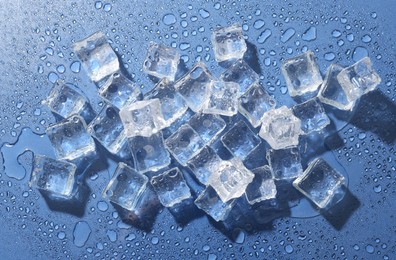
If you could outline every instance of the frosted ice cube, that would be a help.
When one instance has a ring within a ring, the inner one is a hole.
[[[240,59],[236,61],[226,70],[226,71],[222,73],[220,79],[226,82],[234,82],[239,84],[239,90],[240,94],[244,93],[252,84],[258,82],[259,80],[259,76],[244,60]]]
[[[135,208],[142,194],[146,188],[148,182],[148,178],[144,175],[138,172],[124,163],[120,162],[117,167],[112,177],[107,186],[103,192],[103,197],[127,210],[131,211],[135,210]]]
[[[262,118],[265,112],[269,110],[274,109],[276,105],[275,99],[270,96],[263,88],[260,84],[256,82],[239,98],[238,107],[239,112],[245,117],[246,117],[253,127],[258,127],[261,123]]]
[[[30,187],[36,188],[41,190],[47,193],[53,198],[70,199],[74,194],[75,188],[75,184],[76,166],[69,162],[61,160],[57,160],[47,157],[43,155],[35,155],[34,157],[31,178],[29,184]]]
[[[150,42],[149,45],[146,57],[143,64],[143,68],[144,72],[148,74],[161,79],[166,78],[170,80],[170,81],[174,81],[177,70],[178,64],[179,64],[180,56],[177,50],[173,48],[160,44],[154,42]]]
[[[190,118],[196,114],[190,109],[187,109],[186,112],[179,117],[169,126],[163,129],[162,132],[165,139],[167,138],[179,129],[182,125],[187,123]]]
[[[349,102],[345,91],[338,81],[337,77],[340,72],[345,68],[341,66],[336,64],[331,64],[327,72],[319,93],[318,96],[321,102],[343,110],[350,110],[355,106],[355,102]]]
[[[165,140],[165,144],[169,151],[181,165],[185,166],[187,165],[187,161],[191,159],[195,155],[204,147],[205,143],[201,138],[198,133],[187,124],[181,126],[177,131]]]
[[[105,82],[98,91],[99,95],[106,101],[119,109],[121,109],[124,105],[128,104],[133,103],[142,99],[142,94],[138,86],[135,84],[121,73],[117,72],[118,73],[111,74],[109,78]]]
[[[204,105],[203,113],[215,114],[227,116],[234,116],[237,112],[237,106],[239,91],[239,85],[233,82],[213,81],[210,88],[210,95],[205,106]]]
[[[207,144],[214,140],[221,132],[226,127],[226,123],[225,122],[220,116],[211,114],[207,114],[199,113],[200,114],[195,114],[188,122],[188,123],[200,136],[205,142]]]
[[[196,206],[200,209],[204,211],[216,221],[221,221],[226,219],[229,213],[235,204],[235,200],[230,200],[224,203],[220,198],[216,192],[211,186],[207,186],[205,190],[201,192],[201,193],[195,201]]]
[[[195,112],[199,112],[204,106],[206,101],[209,97],[210,85],[214,78],[206,67],[204,63],[198,61],[190,71],[175,83],[175,89],[182,95],[190,109]]]
[[[81,61],[83,67],[92,81],[97,82],[112,74],[116,72],[120,69],[118,58],[116,54],[106,39],[104,34],[101,32],[97,32],[92,35],[80,41],[75,43],[73,47],[74,51],[77,55]]]
[[[244,166],[242,162],[238,157],[235,157],[230,160],[226,161],[222,161],[218,164],[213,164],[210,170],[212,173],[209,178],[209,183],[216,191],[219,196],[224,203],[232,199],[240,197],[245,191],[247,186],[253,179],[254,175]]]
[[[152,99],[150,100],[145,100],[136,102],[123,107],[120,112],[120,117],[124,125],[124,127],[127,137],[140,136],[148,137],[156,133],[165,127],[165,122],[162,113],[160,99]]]
[[[162,205],[166,207],[171,207],[191,197],[190,189],[187,184],[180,170],[176,167],[159,175],[155,176],[151,179],[151,183],[158,196],[159,199]]]
[[[169,153],[166,149],[164,143],[163,137],[161,131],[148,137],[141,136],[137,136],[129,138],[128,140],[135,164],[135,168],[136,168],[138,172],[142,173],[150,171],[157,171],[169,165],[171,160]]]
[[[323,106],[317,98],[313,98],[306,101],[306,102],[295,105],[292,109],[295,116],[300,119],[301,123],[301,128],[303,132],[307,134],[315,131],[319,131],[326,127],[331,122],[325,111]]]
[[[289,180],[295,178],[299,176],[303,173],[303,169],[301,163],[301,157],[299,151],[297,147],[293,147],[291,148],[278,150],[270,149],[267,151],[266,156],[273,175],[275,179],[280,180]]]
[[[315,61],[314,54],[312,51],[308,51],[300,55],[286,60],[285,60],[282,66],[282,72],[286,82],[290,96],[300,96],[307,93],[316,91],[322,82],[322,77],[318,66]]]
[[[217,165],[220,163],[221,159],[217,154],[211,147],[207,146],[205,146],[202,150],[188,161],[188,166],[200,182],[205,185],[208,185],[208,180],[211,174],[212,174],[211,169],[215,166],[213,165]]]
[[[238,59],[242,58],[247,49],[246,43],[243,37],[242,26],[238,24],[232,24],[234,25],[223,27],[215,28],[212,33],[211,40],[213,47],[216,61],[220,62],[232,59]]]
[[[365,57],[354,64],[342,70],[337,76],[338,81],[345,91],[348,101],[352,102],[356,100],[365,94],[373,90],[380,84],[381,80],[380,76],[378,75],[372,67],[372,63],[369,57]]]
[[[239,121],[226,133],[221,137],[221,141],[224,145],[233,155],[238,157],[243,160],[247,158],[250,153],[261,144],[261,140],[249,127],[244,121]]]
[[[331,201],[334,196],[341,188],[345,183],[345,177],[338,172],[329,165],[324,159],[320,158],[316,158],[310,163],[304,173],[293,182],[293,186],[303,194],[320,208],[325,208],[327,204]]]
[[[263,124],[262,125],[259,134],[260,137],[267,141],[270,146],[274,149],[281,149],[289,147],[298,145],[299,139],[301,132],[300,128],[301,124],[300,120],[294,116],[291,110],[285,106],[283,106],[277,109],[272,109],[265,113],[262,119]]]
[[[253,169],[252,172],[254,174],[254,178],[252,182],[248,185],[246,189],[245,194],[247,200],[250,205],[266,200],[273,199],[276,197],[277,191],[275,183],[272,175],[271,168],[267,165],[261,167]]]

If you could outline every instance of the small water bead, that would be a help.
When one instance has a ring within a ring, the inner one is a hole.
[[[78,61],[74,61],[76,62],[71,63],[70,68],[73,73],[79,73],[81,68],[81,63]]]
[[[255,21],[253,25],[254,28],[257,29],[261,29],[265,24],[265,22],[263,20],[259,19]]]
[[[286,253],[290,254],[293,253],[294,249],[291,245],[286,245],[285,248]]]
[[[285,43],[291,39],[294,35],[296,31],[292,28],[287,29],[283,34],[282,34],[280,39],[282,43]]]
[[[106,12],[107,12],[111,11],[112,7],[113,6],[109,3],[107,3],[103,6],[103,10]]]
[[[97,9],[101,9],[103,5],[101,1],[96,1],[95,4],[95,8]]]
[[[335,59],[336,55],[332,52],[327,52],[329,53],[325,53],[324,56],[325,60],[329,61],[333,61]]]
[[[365,34],[362,38],[362,40],[364,43],[368,43],[371,42],[371,37],[370,36],[366,34],[366,36]]]
[[[58,73],[62,74],[66,71],[66,67],[63,65],[58,65],[56,69]]]
[[[176,23],[176,19],[175,15],[171,14],[167,14],[163,16],[163,19],[162,19],[165,25],[171,25],[175,23]]]
[[[58,79],[60,77],[54,72],[50,72],[48,75],[48,79],[51,83],[55,83]]]
[[[201,16],[201,17],[205,19],[209,17],[210,15],[210,14],[207,10],[203,9],[199,9],[199,13]]]
[[[366,251],[371,254],[375,253],[374,252],[374,247],[370,244],[369,243],[366,247]]]
[[[340,37],[342,34],[339,30],[335,30],[332,32],[332,36],[336,38]]]

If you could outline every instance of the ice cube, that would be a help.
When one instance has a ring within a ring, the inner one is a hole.
[[[301,128],[304,133],[308,134],[314,131],[319,131],[326,127],[331,122],[325,111],[323,106],[320,102],[318,98],[314,98],[306,101],[306,102],[295,105],[292,109],[295,116],[300,119],[301,123]]]
[[[270,96],[263,88],[260,84],[256,82],[239,98],[238,107],[239,112],[245,117],[246,117],[253,127],[258,127],[261,123],[262,118],[265,112],[269,110],[274,109],[276,105],[275,99]]]
[[[128,140],[135,164],[135,168],[136,168],[138,172],[142,173],[150,171],[157,171],[169,165],[171,160],[169,153],[166,149],[164,143],[163,137],[161,131],[148,137],[141,136],[137,136],[129,138]]]
[[[148,182],[148,178],[144,175],[138,172],[124,163],[120,162],[117,167],[111,179],[108,184],[103,193],[103,197],[127,210],[131,211],[135,210],[136,205],[138,202],[140,197],[146,188]]]
[[[273,199],[276,197],[277,191],[275,183],[272,175],[271,168],[267,165],[261,167],[253,169],[252,172],[254,174],[254,178],[252,182],[248,185],[246,189],[245,194],[247,200],[250,205],[266,200]]]
[[[223,27],[219,27],[214,29],[212,33],[211,40],[213,47],[216,61],[220,62],[232,59],[238,59],[242,58],[247,49],[246,43],[243,37],[242,26],[238,24],[232,24],[234,25]]]
[[[261,140],[249,127],[245,122],[239,121],[226,133],[221,137],[221,141],[224,145],[233,155],[238,157],[243,160],[247,158],[250,153],[261,144]]]
[[[325,208],[335,195],[341,188],[345,183],[345,177],[338,172],[329,165],[324,159],[320,158],[316,158],[310,163],[304,173],[300,176],[293,182],[293,186],[303,194],[320,208]]]
[[[262,125],[259,134],[260,137],[267,141],[270,146],[274,149],[283,149],[289,147],[298,145],[299,139],[301,132],[300,128],[301,124],[300,120],[294,116],[291,110],[285,106],[283,106],[277,109],[272,109],[265,113],[262,119],[263,124]]]
[[[254,175],[244,166],[242,162],[238,157],[235,157],[230,160],[226,161],[221,161],[217,164],[213,164],[210,170],[212,173],[209,178],[209,183],[216,191],[219,196],[224,203],[232,199],[240,197],[245,191],[247,186],[253,179]]]
[[[363,95],[373,90],[380,84],[381,80],[380,76],[378,75],[372,67],[372,63],[369,57],[365,57],[354,64],[342,70],[337,76],[338,81],[343,88],[347,96],[349,102],[355,101]]]
[[[97,32],[92,35],[80,41],[75,43],[73,47],[74,51],[77,55],[81,61],[83,67],[92,81],[97,82],[114,73],[119,71],[120,67],[117,55],[116,54],[106,39],[104,34],[101,32]]]
[[[227,116],[234,116],[237,112],[237,106],[239,91],[239,85],[233,82],[216,81],[217,80],[212,82],[210,89],[210,95],[206,105],[204,106],[203,113],[215,114]]]
[[[171,81],[174,81],[178,66],[180,58],[180,56],[177,50],[173,48],[160,44],[154,42],[150,42],[149,45],[146,57],[143,64],[143,71],[148,74],[153,76],[159,78],[159,79],[166,78]]]
[[[214,78],[206,67],[204,63],[198,61],[190,71],[175,83],[175,89],[182,95],[190,109],[195,112],[199,112],[204,106],[206,101],[209,97],[210,85]]]
[[[182,125],[187,123],[195,113],[190,109],[187,109],[186,112],[179,117],[169,126],[163,129],[162,132],[165,139],[167,138],[179,129]]]
[[[53,198],[68,199],[72,198],[75,192],[76,183],[75,180],[76,171],[77,167],[72,163],[66,161],[60,160],[56,160],[43,155],[39,155],[35,154],[34,157],[31,178],[29,184],[30,187],[36,188],[41,190],[45,192]]]
[[[321,102],[332,106],[342,110],[351,110],[354,106],[356,102],[349,102],[345,91],[338,81],[337,77],[340,72],[344,69],[342,66],[335,64],[331,64],[327,72],[319,93],[318,96]]]
[[[211,171],[212,168],[220,163],[221,159],[217,154],[211,147],[207,146],[205,146],[202,150],[188,161],[188,166],[194,174],[199,181],[200,182],[205,185],[208,185],[208,180],[212,172]]]
[[[86,130],[87,127],[84,119],[76,115],[70,116],[72,117],[67,118],[60,122],[50,126],[45,130],[54,148],[56,157],[59,159],[69,160],[71,161],[77,159],[81,157],[88,157],[96,154],[96,149],[94,140]]]
[[[159,199],[162,205],[166,207],[171,207],[191,197],[190,189],[187,184],[183,176],[183,175],[177,167],[163,173],[159,175],[155,176],[151,179],[151,183],[158,196]]]
[[[176,132],[165,140],[165,144],[169,151],[174,157],[181,165],[185,166],[187,165],[187,161],[191,159],[195,155],[203,148],[205,144],[197,132],[193,129],[187,123],[179,128]]]
[[[314,54],[312,51],[308,51],[300,55],[286,60],[285,60],[282,66],[282,72],[286,82],[290,96],[299,96],[303,95],[307,93],[316,91],[322,82],[322,77],[318,66],[315,61]]]
[[[124,105],[128,104],[133,103],[142,99],[142,94],[138,86],[135,84],[121,73],[117,72],[118,73],[111,74],[109,78],[105,82],[98,91],[99,95],[106,101],[119,109],[121,109]]]
[[[222,221],[226,219],[229,213],[235,204],[235,200],[230,200],[224,203],[220,198],[216,192],[211,186],[207,186],[205,190],[201,192],[198,198],[194,202],[198,208],[204,211],[216,221]]]
[[[162,112],[161,108],[161,104],[159,99],[153,99],[149,100],[145,100],[136,102],[123,107],[120,112],[120,117],[124,125],[125,130],[127,137],[140,136],[148,137],[158,132],[165,127],[165,123]]]
[[[299,151],[297,147],[293,147],[291,148],[283,149],[279,150],[269,149],[266,154],[267,159],[273,175],[275,179],[280,180],[289,180],[295,178],[299,176],[303,173],[301,162],[301,157]]]
[[[165,78],[158,83],[156,85],[150,92],[146,93],[144,97],[146,100],[158,98],[161,104],[161,109],[166,125],[168,126],[170,125],[179,118],[187,111],[188,107],[182,96],[177,92],[174,87],[174,83],[168,82],[170,81]]]
[[[77,114],[83,117],[86,122],[90,122],[95,116],[95,113],[84,94],[80,90],[74,86],[69,84],[65,84],[62,80],[57,80],[55,83],[53,88],[46,99],[42,103],[46,105],[51,109],[51,111],[63,118],[67,118],[74,114]]]
[[[225,122],[220,116],[211,114],[207,114],[199,113],[200,114],[195,114],[188,122],[188,123],[200,136],[205,142],[207,144],[213,141],[221,132],[226,127],[226,123]]]
[[[240,95],[244,93],[253,83],[257,83],[259,80],[259,76],[244,60],[240,59],[236,61],[226,70],[226,71],[222,73],[220,77],[222,81],[229,82],[234,82],[239,84],[239,93]]]

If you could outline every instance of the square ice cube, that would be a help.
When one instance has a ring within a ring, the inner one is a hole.
[[[175,121],[183,115],[187,111],[188,107],[181,94],[176,91],[174,87],[174,83],[170,82],[165,78],[156,84],[156,85],[150,92],[146,93],[144,97],[146,100],[158,98],[160,100],[162,113],[167,126],[171,125]]]
[[[222,81],[229,82],[234,82],[239,84],[239,93],[242,94],[254,83],[258,82],[259,80],[259,76],[244,60],[240,59],[236,61],[235,61],[226,71],[222,73],[220,77]]]
[[[72,160],[91,155],[96,153],[96,149],[94,140],[86,130],[87,127],[84,119],[76,115],[74,115],[68,118],[67,118],[60,122],[50,126],[45,130],[52,144],[55,151],[55,154],[58,159]]]
[[[50,195],[55,198],[69,199],[73,196],[75,185],[76,166],[69,162],[61,160],[56,160],[43,155],[34,155],[33,165],[32,170],[31,178],[29,184],[30,187],[36,188],[48,193]]]
[[[154,42],[150,42],[149,45],[146,57],[143,64],[143,71],[148,74],[155,77],[160,78],[158,79],[166,78],[171,81],[174,81],[178,66],[180,58],[180,56],[177,50],[171,47],[168,47],[162,44],[159,44]]]
[[[117,167],[114,173],[107,186],[103,192],[103,197],[127,210],[132,211],[134,210],[138,202],[140,197],[146,188],[148,182],[148,178],[144,175],[138,172],[124,163],[120,162]]]
[[[303,194],[320,208],[325,208],[327,204],[331,201],[334,196],[338,191],[345,183],[345,177],[338,172],[329,165],[324,159],[320,158],[316,158],[310,163],[304,173],[300,176],[293,182],[293,186]]]
[[[238,107],[239,112],[245,117],[246,117],[253,127],[258,127],[261,123],[264,113],[270,110],[275,108],[276,104],[275,99],[270,96],[257,81],[239,98]]]
[[[82,40],[75,43],[73,47],[74,51],[77,55],[81,61],[83,67],[92,81],[97,82],[114,73],[118,71],[120,67],[117,55],[111,47],[107,40],[102,32],[97,32],[92,35]]]
[[[308,134],[314,131],[319,131],[326,127],[331,122],[325,111],[323,106],[320,102],[318,98],[314,98],[306,101],[306,102],[295,105],[291,108],[295,116],[300,119],[301,123],[301,128],[304,133]]]
[[[118,73],[111,74],[109,78],[105,82],[98,91],[99,95],[106,101],[119,109],[121,109],[124,105],[128,104],[133,103],[142,99],[142,94],[138,86],[135,84],[121,73],[117,72]]]
[[[217,81],[213,81],[210,87],[210,95],[205,106],[204,105],[203,113],[215,114],[227,116],[234,116],[237,112],[237,106],[239,91],[239,86],[237,83],[231,82]]]
[[[299,151],[297,147],[293,147],[291,148],[278,150],[270,149],[267,151],[266,156],[273,175],[275,179],[280,180],[289,180],[295,178],[299,176],[303,173],[303,169],[301,163],[301,157]]]
[[[225,122],[220,116],[211,114],[207,114],[199,113],[200,114],[195,114],[188,122],[188,123],[200,136],[205,142],[207,144],[214,140],[221,132],[226,127],[226,123]]]
[[[213,164],[210,170],[212,173],[209,178],[209,183],[216,191],[219,196],[224,203],[232,199],[240,197],[245,191],[247,186],[253,179],[254,175],[244,166],[242,162],[238,157],[235,157],[230,160],[226,161],[221,161],[217,164]]]
[[[127,137],[140,136],[148,137],[158,132],[165,127],[165,122],[162,113],[160,99],[152,99],[150,100],[145,100],[136,102],[123,107],[120,112],[120,117],[124,125],[124,127]]]
[[[380,76],[378,75],[372,67],[372,63],[370,57],[365,57],[354,64],[342,70],[337,76],[338,81],[345,91],[348,101],[352,102],[356,100],[365,94],[373,90],[380,84],[381,80]]]
[[[155,176],[151,179],[151,183],[158,196],[159,199],[162,205],[166,207],[171,207],[191,197],[190,189],[187,184],[183,176],[183,175],[177,167],[163,173],[159,175]]]
[[[345,68],[336,64],[331,64],[327,71],[323,84],[321,86],[318,96],[321,102],[332,106],[342,110],[351,110],[354,106],[356,102],[350,102],[347,97],[346,92],[340,84],[337,78],[338,74]]]
[[[224,145],[233,155],[238,157],[243,160],[247,158],[250,153],[261,144],[261,140],[249,127],[244,121],[239,121],[226,133],[221,137],[221,141]]]
[[[308,51],[300,55],[286,60],[285,60],[282,66],[282,73],[285,79],[288,90],[291,97],[303,95],[307,93],[316,91],[322,82],[322,77],[318,66],[315,61],[314,54],[312,51]]]
[[[301,123],[299,119],[293,115],[292,111],[286,106],[283,106],[277,109],[272,109],[265,113],[262,119],[263,124],[262,125],[259,134],[260,137],[267,141],[270,146],[274,149],[282,149],[293,146],[297,146],[299,141],[299,137],[301,133],[301,128],[300,130]]]
[[[190,71],[175,83],[175,89],[182,95],[190,109],[195,112],[199,112],[204,106],[206,101],[209,97],[210,85],[214,78],[206,67],[204,63],[198,61]]]
[[[194,174],[199,181],[200,182],[205,185],[208,185],[208,180],[211,174],[212,174],[211,169],[215,166],[213,165],[217,165],[220,163],[221,159],[217,154],[211,147],[207,146],[205,146],[202,150],[188,161],[188,166]]]
[[[187,123],[195,113],[190,109],[187,109],[185,113],[184,113],[179,117],[169,126],[163,129],[162,132],[165,139],[167,138],[179,129],[182,125]]]
[[[195,201],[195,205],[200,209],[210,216],[216,221],[222,221],[226,219],[229,213],[235,204],[235,200],[230,200],[224,203],[220,198],[216,192],[211,186],[207,186],[205,190],[201,192],[201,193]]]
[[[252,182],[247,186],[245,193],[246,199],[250,205],[266,200],[273,199],[277,196],[277,191],[275,183],[272,174],[271,168],[267,165],[261,167],[253,169],[252,172],[254,174],[254,178]]]
[[[211,40],[213,47],[216,61],[220,62],[232,59],[238,59],[242,58],[247,49],[246,43],[243,37],[242,26],[238,24],[232,24],[234,25],[223,27],[219,27],[214,29],[212,33]]]
[[[141,136],[137,136],[129,138],[128,140],[135,164],[135,168],[136,168],[138,172],[142,173],[150,171],[157,171],[169,165],[171,160],[169,153],[166,149],[164,143],[163,137],[161,131],[148,137]]]
[[[187,161],[191,159],[195,155],[203,148],[205,144],[197,132],[187,124],[181,126],[177,131],[165,140],[165,144],[169,151],[181,165],[185,166],[187,165]]]

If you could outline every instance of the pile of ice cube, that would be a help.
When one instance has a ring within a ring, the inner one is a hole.
[[[243,59],[247,48],[240,25],[216,28],[211,35],[216,62],[233,62],[219,78],[214,77],[204,63],[198,62],[184,75],[176,79],[180,57],[176,49],[150,42],[146,59],[143,63],[143,71],[159,80],[152,90],[143,95],[138,86],[122,73],[117,56],[102,33],[96,33],[74,45],[74,50],[91,80],[98,86],[98,93],[106,104],[96,116],[86,97],[75,87],[58,81],[44,103],[61,119],[46,130],[55,150],[56,159],[35,154],[32,176],[30,184],[57,199],[66,200],[74,197],[84,174],[98,157],[97,142],[117,158],[119,164],[103,193],[109,201],[128,211],[135,212],[145,204],[145,193],[154,190],[161,204],[165,207],[171,208],[193,197],[195,205],[217,221],[224,221],[238,199],[244,199],[251,205],[278,198],[277,181],[289,181],[300,192],[321,209],[326,208],[345,183],[345,178],[322,158],[313,158],[304,171],[301,161],[299,138],[324,129],[331,122],[322,103],[344,110],[351,110],[361,96],[373,90],[381,81],[367,57],[346,68],[332,64],[323,80],[312,51],[284,61],[282,69],[290,95],[295,98],[315,93],[314,97],[290,107],[285,106],[277,107],[276,102],[259,83],[259,76]],[[252,169],[244,162],[264,141],[271,147],[261,156],[266,157],[268,164]],[[214,143],[219,143],[233,156],[225,160],[217,151]],[[197,195],[186,180],[192,178],[203,187]],[[228,120],[237,116],[242,120]],[[229,126],[227,122],[237,122]]]

